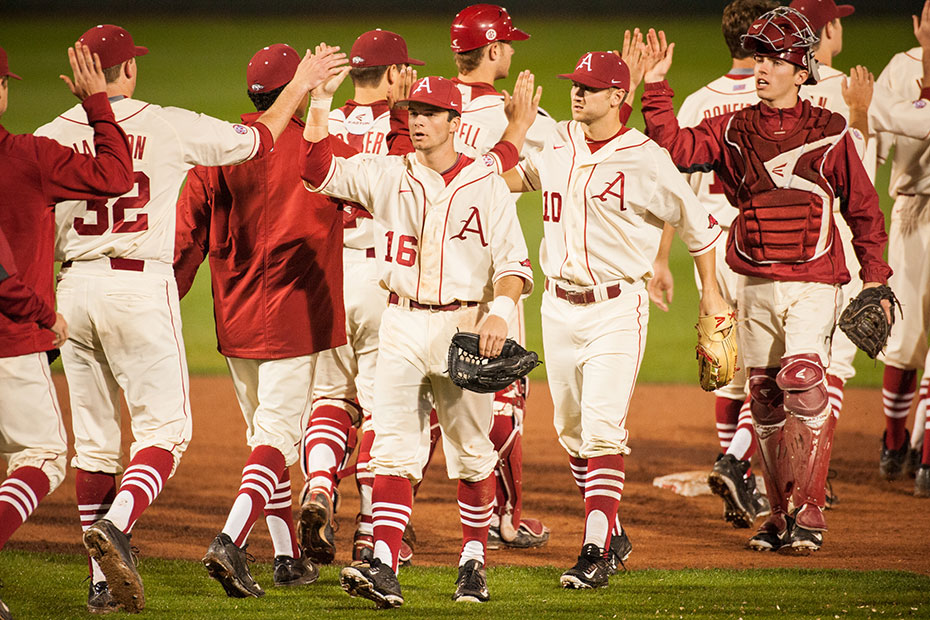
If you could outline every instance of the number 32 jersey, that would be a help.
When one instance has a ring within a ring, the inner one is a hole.
[[[531,153],[517,168],[531,189],[542,191],[544,231],[540,254],[541,267],[547,277],[583,287],[626,281],[633,283],[650,277],[664,221],[674,226],[693,256],[709,251],[722,231],[716,221],[702,206],[666,152],[639,131],[628,128],[592,153],[579,122],[562,121],[539,153]]]
[[[115,118],[129,139],[136,185],[126,195],[113,199],[61,202],[56,207],[56,261],[92,260],[103,257],[117,257],[173,263],[176,205],[179,192],[188,171],[196,165],[216,166],[237,164],[254,157],[265,150],[262,133],[257,128],[231,124],[208,116],[173,107],[164,107],[124,97],[112,103]],[[35,132],[78,151],[89,153],[93,151],[93,131],[81,106],[77,105]],[[265,130],[264,142],[269,143],[271,136]]]

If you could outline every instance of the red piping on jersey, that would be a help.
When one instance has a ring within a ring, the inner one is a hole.
[[[128,116],[121,119],[116,119],[116,123],[121,123],[132,118],[140,113],[152,104],[146,103],[143,107]],[[63,115],[60,115],[59,118],[76,124],[85,126],[89,126],[89,123],[75,120],[68,118]]]
[[[455,190],[449,198],[447,205],[441,242],[440,263],[440,281],[438,291],[438,300],[440,305],[443,303],[442,298],[443,270],[444,263],[445,237],[449,214],[451,210],[451,205],[456,194],[461,190],[490,176],[494,172],[489,173],[465,184]]]
[[[566,189],[571,190],[570,186],[576,158],[577,152],[574,140],[572,138],[572,124],[574,121],[569,123],[568,130],[569,142],[572,148],[572,160],[567,178]],[[559,269],[559,275],[561,279],[565,280],[563,271],[568,259],[568,252],[567,233],[566,226],[562,225],[563,239],[563,243],[565,250],[565,256]]]
[[[588,186],[592,178],[597,165],[598,164],[594,164],[583,189],[584,209],[583,246],[584,244],[585,266],[593,282],[597,285],[597,281],[593,274],[590,267],[587,243],[588,200],[587,193]]]
[[[916,61],[921,62],[922,60],[921,58],[914,56],[909,52],[911,51],[905,51],[904,54],[909,58]]]
[[[423,238],[425,227],[425,221],[427,209],[426,198],[426,192],[425,188],[421,182],[413,176],[408,168],[405,173],[421,187],[421,191],[423,192],[423,212],[421,221],[420,240],[424,239]],[[418,302],[419,298],[420,281],[422,275],[421,262],[419,258],[422,252],[418,252],[417,268],[418,270],[417,278],[416,299]],[[440,272],[440,287],[442,275]],[[422,251],[422,246],[419,247]]]
[[[179,357],[179,369],[182,389],[184,418],[187,419],[190,408],[188,399],[187,388],[185,385],[184,358],[185,353],[183,351],[178,338],[173,312],[171,306],[168,284],[166,281],[165,286],[166,300],[168,309],[168,313],[171,320],[172,331]],[[173,452],[184,440],[182,435],[181,440],[173,444],[172,449],[168,452]]]
[[[463,111],[463,114],[472,113],[494,108],[499,107],[497,106],[499,105],[496,104],[492,105],[482,107],[466,110]]]
[[[730,92],[722,91],[714,89],[709,86],[705,86],[704,88],[716,94],[731,96],[744,95],[750,93],[755,92],[755,88],[749,90],[749,89],[737,92]]]
[[[713,241],[700,248],[696,250],[689,250],[690,254],[693,255],[701,253],[709,247],[715,244],[720,237],[722,233],[722,228],[718,226],[718,232]]]
[[[642,322],[642,314],[640,310],[642,303],[642,293],[641,292],[637,293],[638,297],[636,309],[637,315],[638,336],[637,355],[637,362],[633,377],[634,379],[631,385],[630,391],[626,400],[627,405],[622,418],[625,420],[628,413],[629,407],[631,401],[636,378],[640,368],[643,356],[642,349],[642,333],[643,329]]]
[[[62,417],[57,397],[53,389],[53,382],[49,370],[49,365],[40,358],[39,364],[42,369],[42,372],[47,382],[49,395],[58,416],[58,430],[59,438],[63,441],[65,446],[68,446],[67,434],[62,435],[63,428]],[[39,353],[40,356],[45,357],[44,353]]]

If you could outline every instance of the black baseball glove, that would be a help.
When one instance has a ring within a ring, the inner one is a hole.
[[[873,359],[884,349],[895,319],[895,304],[900,310],[900,304],[890,288],[885,284],[880,286],[864,289],[855,297],[851,300],[841,315],[839,321],[839,327],[855,345]],[[887,321],[886,316],[881,304],[882,300],[889,300],[891,307],[891,324]]]
[[[494,358],[483,357],[479,352],[479,344],[480,338],[478,334],[467,332],[458,332],[453,336],[448,355],[448,372],[453,382],[461,388],[480,393],[492,393],[500,390],[526,375],[540,363],[536,352],[528,351],[511,339],[506,340],[500,355]]]

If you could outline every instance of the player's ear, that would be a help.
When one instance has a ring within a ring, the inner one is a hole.
[[[809,72],[805,69],[795,66],[794,81],[795,86],[799,87],[803,85],[807,80],[809,76]]]
[[[395,84],[400,73],[400,68],[397,64],[393,64],[387,67],[387,81],[389,85]]]
[[[130,80],[136,75],[137,71],[136,63],[134,58],[130,58],[130,59],[124,62],[123,65],[122,72],[125,77]]]
[[[611,107],[620,107],[623,103],[626,97],[627,91],[623,89],[613,89],[610,98],[610,103]]]
[[[487,47],[487,57],[492,61],[496,61],[501,55],[501,51],[500,47],[501,45],[500,41],[489,44]]]

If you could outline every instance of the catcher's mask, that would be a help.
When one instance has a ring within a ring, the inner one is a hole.
[[[760,16],[750,27],[747,33],[741,36],[741,43],[744,49],[757,55],[782,59],[808,71],[808,77],[804,84],[816,84],[819,80],[818,62],[814,59],[813,46],[819,42],[819,37],[814,32],[805,16],[795,9],[788,7],[779,7]]]

